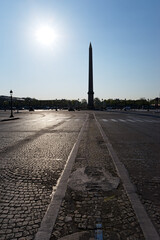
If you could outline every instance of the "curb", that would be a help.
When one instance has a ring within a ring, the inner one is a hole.
[[[86,118],[86,119],[82,126],[75,144],[74,144],[72,149],[68,157],[68,159],[66,163],[66,165],[57,184],[57,188],[55,192],[53,192],[53,196],[50,204],[44,216],[39,229],[35,236],[34,240],[49,240],[51,236],[52,232],[58,213],[63,197],[64,198],[66,191],[67,187],[68,179],[70,175],[72,168],[74,162],[77,154],[79,145],[88,119],[88,114]]]

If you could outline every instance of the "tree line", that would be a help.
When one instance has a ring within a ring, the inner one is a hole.
[[[74,100],[61,99],[47,100],[40,100],[33,98],[28,98],[30,97],[24,98],[19,98],[13,97],[13,108],[18,110],[19,109],[28,109],[32,107],[32,108],[37,109],[67,109],[71,107],[78,110],[81,109],[87,109],[87,101],[86,99],[78,100],[80,99]],[[137,100],[125,99],[102,99],[96,98],[95,97],[94,102],[95,109],[99,110],[110,109],[123,109],[127,107],[131,108],[132,109],[145,109],[156,108],[160,107],[160,98],[150,99],[141,98]],[[10,97],[1,96],[0,99],[0,109],[10,109]]]

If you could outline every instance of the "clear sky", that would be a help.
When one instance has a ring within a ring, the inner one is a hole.
[[[88,84],[88,53],[89,43],[92,42],[93,52],[93,76],[95,97],[106,99],[110,98],[131,99],[137,99],[144,97],[147,99],[154,98],[160,95],[160,0],[0,0],[0,95],[8,95],[11,88],[15,96],[20,97],[34,97],[38,99],[80,99],[87,98]]]

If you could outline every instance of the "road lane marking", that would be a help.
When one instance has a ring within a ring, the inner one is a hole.
[[[110,121],[117,122],[117,120],[113,119],[109,119],[112,120]]]
[[[143,120],[146,122],[151,123],[158,122],[156,120]]]
[[[87,123],[89,115],[87,114],[86,118],[82,126],[78,136],[77,140],[73,146],[73,147],[69,155],[63,171],[59,179],[58,179],[56,187],[53,188],[56,189],[54,193],[53,191],[51,203],[49,205],[44,217],[43,217],[40,228],[36,234],[34,239],[37,240],[49,240],[51,236],[54,225],[57,217],[62,200],[65,196],[65,194],[67,187],[68,179],[70,175],[78,150],[81,139],[84,131],[87,125]]]
[[[107,147],[114,164],[118,174],[122,181],[128,197],[130,201],[136,215],[139,223],[143,232],[145,239],[145,240],[149,240],[153,239],[156,240],[160,240],[160,238],[146,211],[138,196],[138,195],[136,192],[135,186],[131,183],[128,172],[124,165],[119,159],[116,153],[113,148],[111,143],[110,143],[108,138],[102,128],[95,115],[94,113],[94,117],[97,125],[102,136]]]
[[[136,122],[134,120],[128,119],[126,120],[130,122]]]
[[[122,119],[101,119],[101,121],[106,122],[110,122],[108,121],[112,122],[110,121],[115,122],[126,122],[124,123],[130,122],[134,123],[138,122],[143,123],[145,122],[150,123],[159,123],[159,121],[157,120],[147,120],[143,119],[145,120],[135,119],[124,119],[126,120]]]
[[[126,122],[126,120],[121,119],[117,119],[121,122]]]
[[[101,121],[108,122],[108,120],[106,119],[101,119],[103,120]]]

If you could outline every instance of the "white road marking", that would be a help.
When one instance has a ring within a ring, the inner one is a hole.
[[[121,119],[117,119],[121,122],[126,122],[126,120]]]
[[[101,119],[103,120],[101,121],[108,122],[108,119]]]
[[[143,120],[146,122],[150,123],[157,122],[155,120]]]
[[[144,122],[151,123],[159,123],[159,121],[157,120],[147,120],[143,119],[145,120],[135,119],[124,119],[126,120],[122,119],[101,119],[101,121],[106,122],[112,121],[113,122],[122,122],[127,123],[128,122],[137,123],[135,122],[144,123]]]
[[[134,120],[128,119],[126,120],[130,122],[136,122]]]
[[[110,121],[117,122],[117,120],[113,119],[109,119],[112,120]]]
[[[144,122],[142,120],[136,119],[137,122]]]

